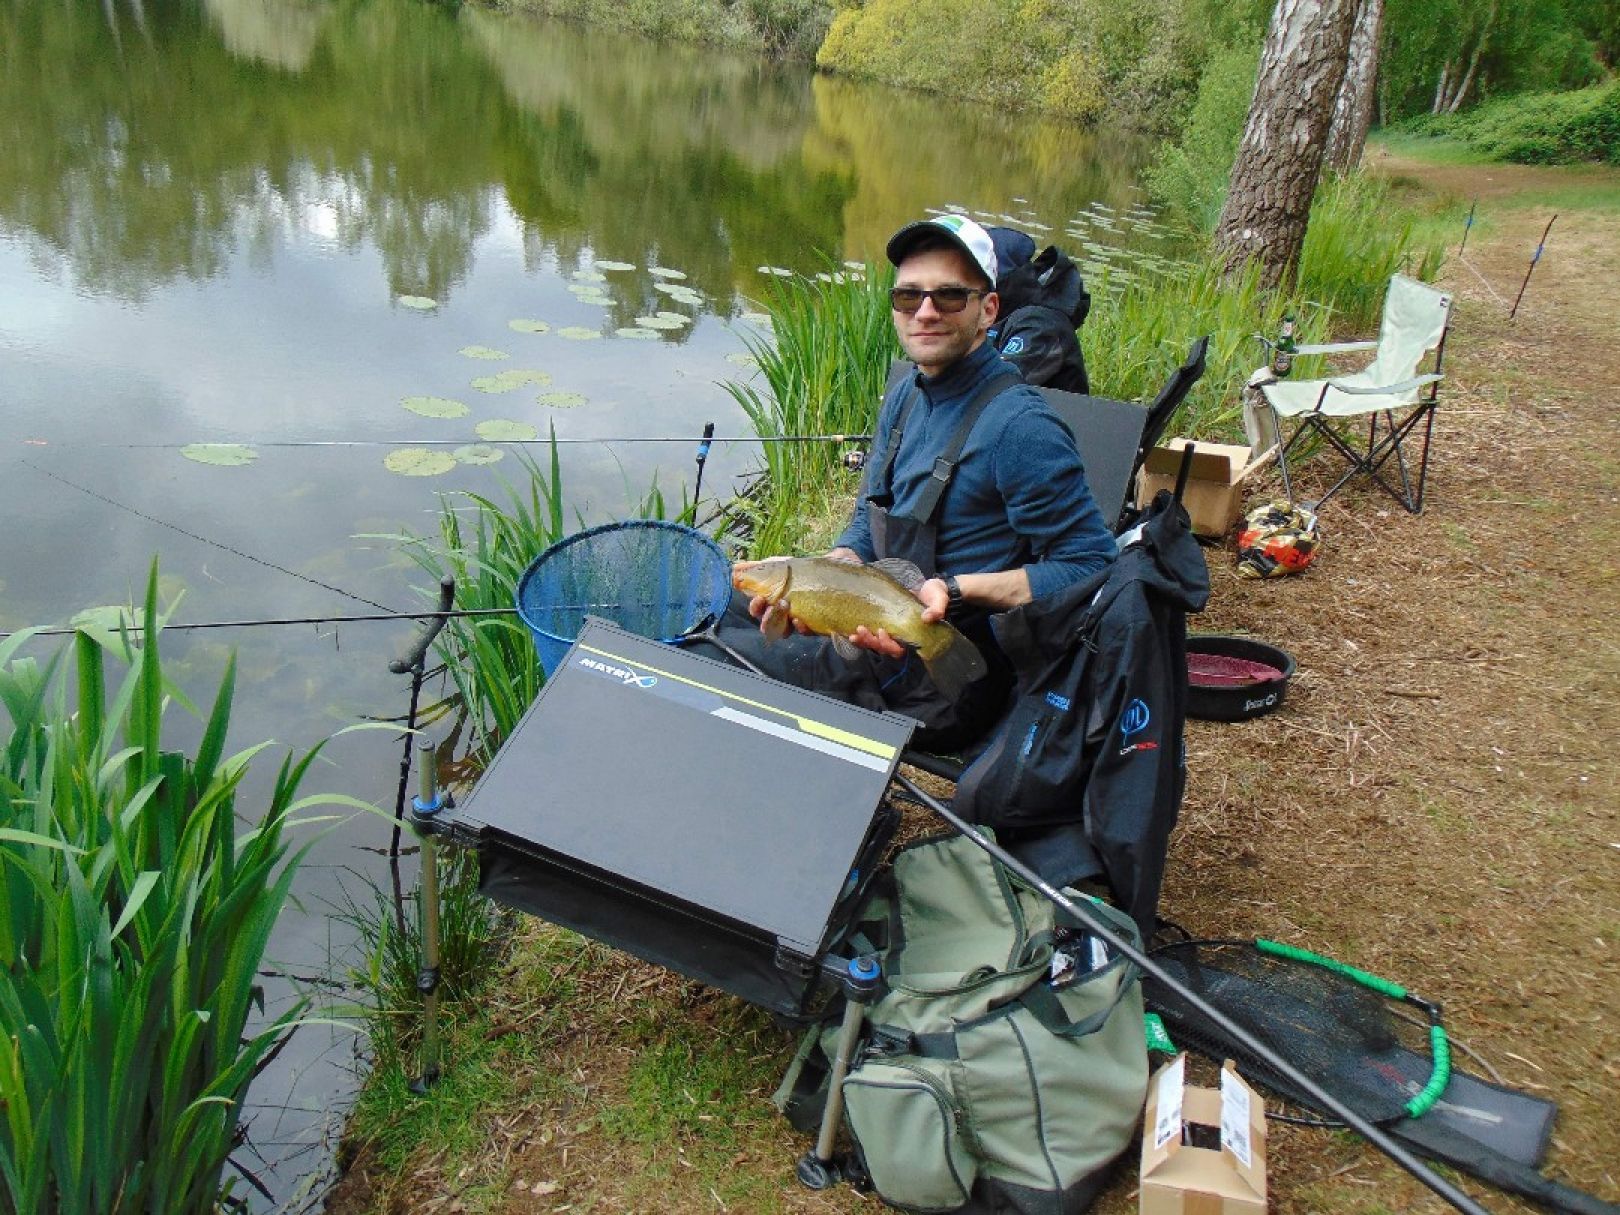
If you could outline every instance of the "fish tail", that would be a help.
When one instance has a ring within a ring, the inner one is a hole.
[[[984,659],[975,645],[950,624],[941,623],[934,628],[918,651],[931,681],[944,697],[953,700],[959,698],[971,684],[984,676],[987,669]]]

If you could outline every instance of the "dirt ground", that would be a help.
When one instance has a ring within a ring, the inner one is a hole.
[[[1260,584],[1235,578],[1230,550],[1208,549],[1215,594],[1194,631],[1246,632],[1289,648],[1300,665],[1283,710],[1247,724],[1190,723],[1190,789],[1173,847],[1162,911],[1197,934],[1277,937],[1354,963],[1445,1003],[1449,1030],[1512,1085],[1560,1103],[1547,1172],[1613,1202],[1620,1193],[1620,815],[1614,790],[1620,777],[1620,618],[1615,590],[1620,536],[1620,450],[1610,448],[1620,387],[1620,208],[1572,210],[1560,216],[1514,323],[1505,314],[1550,211],[1536,196],[1571,184],[1570,170],[1418,165],[1383,156],[1377,167],[1467,200],[1478,198],[1481,225],[1441,279],[1457,298],[1425,513],[1417,517],[1368,492],[1345,493],[1323,511],[1324,549],[1305,576]],[[330,1209],[345,1215],[366,1211],[875,1211],[880,1204],[842,1189],[816,1196],[795,1187],[790,1167],[807,1143],[774,1118],[765,1100],[787,1038],[732,1002],[634,965],[580,967],[573,1007],[612,1006],[580,1023],[563,1019],[535,1062],[560,1082],[520,1086],[480,1131],[485,1147],[462,1155],[426,1144],[401,1171],[379,1168],[374,1148],[361,1144]],[[1345,1133],[1273,1126],[1270,1208],[1281,1215],[1441,1211],[1449,1208]],[[637,1053],[671,1048],[693,1068],[690,1118],[644,1124],[610,1116],[648,1075]],[[747,1092],[718,1094],[712,1043],[754,1063],[736,1076]],[[1096,1206],[1102,1215],[1136,1211],[1134,1163]],[[1459,1177],[1493,1212],[1530,1209]],[[1620,174],[1580,178],[1620,186]]]

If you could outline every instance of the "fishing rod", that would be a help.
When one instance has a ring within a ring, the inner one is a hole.
[[[1383,1130],[1359,1114],[1171,974],[1161,964],[1125,938],[1083,903],[1068,897],[902,773],[896,772],[894,778],[904,789],[1009,872],[1065,912],[1075,917],[1107,944],[1134,962],[1142,971],[1164,984],[1246,1050],[1265,1062],[1365,1138],[1418,1181],[1465,1215],[1489,1215],[1487,1209],[1424,1163]]]
[[[265,618],[187,623],[166,623],[156,626],[157,632],[252,628],[271,626],[316,625],[382,621],[425,620],[447,621],[453,619],[517,615],[519,609],[513,607],[445,610],[427,609],[415,612],[401,612],[387,611],[375,613]],[[25,631],[40,637],[73,635],[81,630],[71,626],[53,626],[0,633],[1,641]],[[130,634],[144,634],[144,625],[125,619],[121,624]]]
[[[32,447],[78,450],[91,449],[122,450],[180,450],[190,447],[312,448],[356,448],[412,446],[431,447],[460,447],[470,445],[466,439],[411,439],[300,440],[213,440],[195,443],[164,442],[142,443],[85,443],[57,444],[41,439],[21,439],[13,441]],[[479,440],[489,446],[530,446],[590,444],[657,444],[694,442],[691,435],[675,436],[614,436]],[[701,443],[871,443],[873,434],[761,435],[704,436]]]

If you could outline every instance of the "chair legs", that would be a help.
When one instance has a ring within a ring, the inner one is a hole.
[[[1326,415],[1315,413],[1302,414],[1292,435],[1278,447],[1278,463],[1289,502],[1294,500],[1287,455],[1309,434],[1317,434],[1350,465],[1343,475],[1316,501],[1319,507],[1357,476],[1366,476],[1414,515],[1422,511],[1436,402],[1419,402],[1407,415],[1397,420],[1392,410],[1370,414],[1368,436],[1365,448],[1358,448],[1340,432]],[[1421,449],[1416,460],[1415,478],[1406,458],[1404,442],[1421,427]],[[1398,478],[1385,471],[1392,458]]]

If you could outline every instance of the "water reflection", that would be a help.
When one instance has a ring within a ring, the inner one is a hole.
[[[814,268],[819,253],[871,256],[901,218],[945,201],[1004,211],[1022,196],[1059,222],[1088,201],[1124,197],[1137,157],[1128,143],[1061,124],[821,77],[764,61],[643,42],[466,7],[273,0],[51,5],[5,0],[0,3],[0,125],[12,154],[0,184],[0,226],[27,234],[41,260],[85,289],[137,301],[161,282],[221,274],[234,254],[261,251],[289,224],[346,249],[373,246],[383,255],[388,292],[446,298],[466,277],[497,190],[524,225],[531,266],[572,268],[591,256],[680,266],[725,308],[734,288],[752,289],[758,264]],[[622,323],[655,300],[643,279],[614,318]]]

